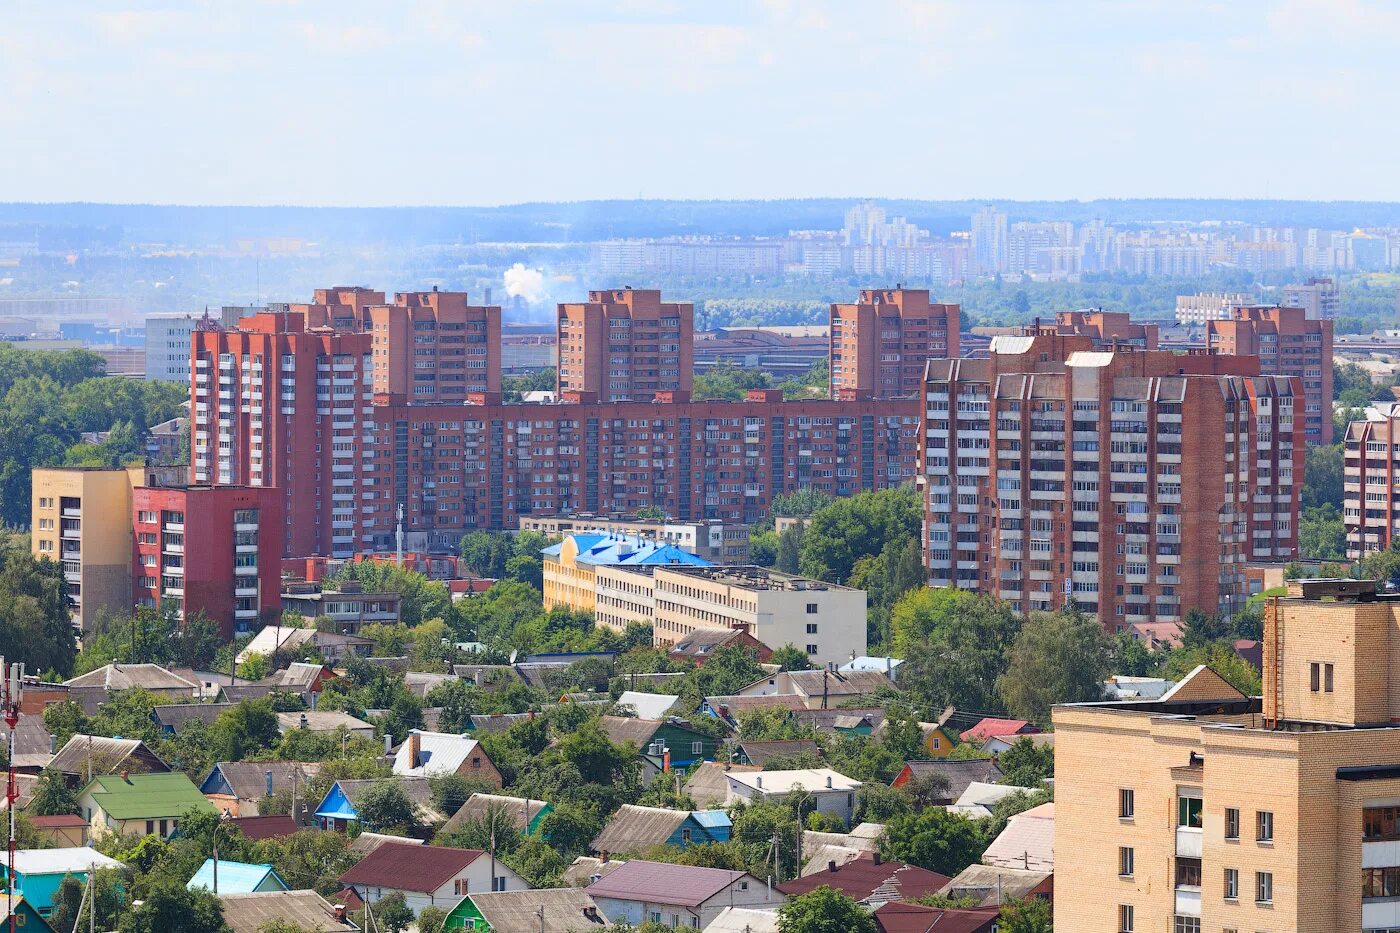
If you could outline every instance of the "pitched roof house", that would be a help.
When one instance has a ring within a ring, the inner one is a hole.
[[[989,866],[1021,868],[1028,870],[1054,872],[1054,802],[1048,802],[1011,817],[1003,830],[984,852],[981,861]]]
[[[257,816],[262,798],[284,791],[304,799],[308,780],[316,775],[320,769],[320,762],[269,761],[265,762],[217,762],[200,785],[200,791],[221,809],[226,809],[234,816]]]
[[[986,908],[960,909],[932,907],[892,900],[880,906],[872,914],[880,933],[995,933],[1000,909],[994,907]]]
[[[714,760],[719,744],[712,736],[692,728],[685,720],[674,717],[662,720],[653,720],[605,715],[600,718],[600,726],[613,742],[625,745],[630,743],[641,753],[660,757],[664,750],[669,751],[671,765],[678,767],[688,767],[701,761]]]
[[[961,741],[981,743],[991,736],[1002,736],[1032,734],[1040,731],[1037,727],[1026,721],[1022,720],[988,717],[983,719],[971,728],[963,732],[960,737]]]
[[[39,914],[47,917],[52,911],[59,886],[66,876],[72,876],[85,884],[90,868],[122,868],[121,863],[100,853],[89,847],[68,847],[51,849],[22,849],[15,852],[14,863],[15,887]],[[10,862],[8,853],[0,849],[0,877],[7,876]]]
[[[112,663],[64,682],[69,689],[78,688],[101,687],[110,692],[138,688],[162,695],[191,698],[195,696],[198,685],[158,665],[152,664],[124,664]]]
[[[333,733],[344,727],[351,736],[369,739],[374,739],[375,726],[342,712],[335,711],[305,710],[300,712],[279,712],[277,716],[280,731],[284,734],[292,729],[305,728],[312,732]]]
[[[973,864],[966,868],[950,881],[940,893],[955,899],[970,898],[976,901],[976,906],[994,906],[1010,899],[1024,899],[1032,897],[1051,897],[1053,892],[1053,872]]]
[[[777,907],[786,900],[785,895],[769,888],[762,880],[746,872],[634,860],[625,863],[585,888],[609,921],[615,924],[627,923],[636,926],[648,920],[672,927],[705,928],[727,907]]]
[[[981,759],[922,761],[909,761],[891,783],[894,788],[906,788],[913,779],[930,776],[947,782],[947,791],[929,803],[945,805],[957,800],[972,782],[998,783],[1003,775],[996,761],[990,758]]]
[[[691,660],[699,667],[722,648],[733,646],[743,646],[751,649],[756,653],[759,663],[769,663],[773,653],[772,649],[744,629],[732,628],[702,629],[690,632],[668,650],[669,657],[675,660]]]
[[[166,839],[175,831],[181,818],[192,809],[215,813],[216,808],[183,773],[124,773],[97,776],[78,795],[79,809],[89,823],[92,838],[100,839],[113,833],[124,835],[157,835]]]
[[[591,897],[580,887],[565,887],[522,891],[480,892],[469,894],[449,913],[444,929],[490,930],[494,933],[581,933],[606,926],[607,922]]]
[[[945,875],[901,862],[883,860],[878,852],[868,852],[847,863],[839,865],[833,862],[821,869],[779,885],[779,890],[791,897],[810,892],[821,886],[828,886],[870,908],[891,901],[916,898],[937,892],[951,880]]]
[[[502,786],[502,777],[487,753],[477,740],[466,734],[430,732],[414,729],[397,750],[393,766],[393,773],[400,776],[425,777],[454,774],[486,781],[497,787]]]
[[[439,835],[445,835],[456,831],[469,820],[483,820],[494,810],[504,814],[521,833],[528,834],[535,832],[544,818],[553,811],[552,804],[542,801],[495,794],[474,793],[438,831]]]
[[[288,886],[271,864],[256,864],[220,859],[217,868],[219,895],[241,893],[262,893],[288,890]],[[188,889],[204,888],[212,891],[214,887],[215,865],[213,858],[208,858],[201,866],[187,884]]]
[[[220,899],[223,907],[224,920],[233,933],[258,933],[271,921],[280,920],[312,933],[354,933],[358,929],[344,919],[343,912],[338,917],[336,908],[314,891],[306,890],[229,894],[223,893],[221,877]]]
[[[445,820],[445,815],[439,812],[434,805],[429,779],[421,776],[368,779],[343,779],[335,782],[317,807],[315,814],[321,828],[345,831],[350,825],[360,820],[357,803],[365,793],[383,782],[391,781],[397,784],[414,804],[421,824],[436,823]]]
[[[181,703],[156,706],[151,713],[151,718],[167,737],[176,735],[192,722],[199,722],[210,726],[222,713],[235,707],[234,703]]]
[[[426,906],[437,906],[449,911],[465,896],[478,892],[527,890],[529,885],[509,867],[482,850],[439,846],[382,845],[372,851],[339,878],[339,882],[353,889],[360,898],[371,905],[391,893],[402,892],[406,903],[416,917]]]
[[[862,670],[843,672],[824,669],[775,672],[742,687],[739,694],[747,696],[782,694],[794,694],[802,698],[806,706],[811,709],[835,707],[859,698],[874,696],[893,689],[891,682],[882,671]]]
[[[50,761],[48,767],[81,780],[85,780],[93,776],[120,771],[148,773],[166,773],[171,769],[140,740],[74,734]]]
[[[800,756],[808,756],[818,759],[822,757],[821,747],[813,740],[776,740],[764,741],[742,740],[736,744],[735,763],[766,766],[767,762],[775,758],[788,758]]]
[[[686,811],[623,804],[611,817],[602,831],[590,844],[591,851],[610,854],[643,853],[653,846],[667,844],[683,848],[695,844],[727,841],[730,836],[731,821],[724,810]]]

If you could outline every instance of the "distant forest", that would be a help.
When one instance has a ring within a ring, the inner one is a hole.
[[[74,203],[58,204],[0,203],[0,241],[38,237],[42,249],[80,249],[134,243],[222,244],[235,237],[291,237],[344,246],[394,243],[399,246],[484,242],[559,243],[671,235],[778,236],[795,229],[836,229],[856,198],[815,198],[766,201],[687,201],[645,200],[532,203],[494,207],[448,207],[342,208],[174,206]],[[968,227],[971,213],[990,202],[1008,213],[1011,222],[1065,220],[1081,223],[1099,219],[1123,227],[1162,222],[1235,221],[1254,224],[1346,229],[1358,226],[1400,226],[1400,202],[1173,199],[1136,199],[1081,201],[928,201],[875,199],[893,215],[902,215],[937,235]]]

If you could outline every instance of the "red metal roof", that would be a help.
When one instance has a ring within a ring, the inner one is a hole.
[[[858,858],[848,863],[809,874],[779,885],[778,890],[790,896],[806,893],[822,886],[828,886],[857,901],[864,901],[887,883],[893,883],[898,889],[898,898],[916,898],[941,890],[952,879],[938,873],[901,862],[880,860],[875,853],[862,853]]]
[[[427,893],[434,892],[456,876],[483,854],[482,850],[453,848],[436,846],[382,845],[371,852],[338,879],[343,884],[350,885],[359,884],[392,889]]]
[[[989,718],[984,718],[973,727],[961,734],[960,738],[964,741],[983,741],[992,736],[1001,736],[1034,733],[1040,731],[1026,721],[1013,719]]]
[[[233,825],[240,830],[247,839],[256,841],[271,838],[292,835],[300,828],[292,817],[288,815],[258,816],[240,817],[233,819]]]
[[[953,909],[937,908],[901,902],[888,902],[874,911],[873,915],[881,933],[984,933],[991,930],[999,912],[997,908]]]
[[[735,882],[748,877],[753,884],[761,883],[747,872],[636,860],[629,860],[587,888],[587,893],[596,899],[600,897],[693,907],[697,907]]]

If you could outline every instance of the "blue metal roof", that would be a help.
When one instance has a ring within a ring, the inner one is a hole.
[[[589,565],[622,566],[653,566],[676,565],[709,567],[712,563],[673,544],[652,541],[637,536],[617,535],[580,534],[567,536],[566,540],[573,540],[578,550],[576,562]],[[563,546],[563,542],[541,550],[545,556],[559,556]]]
[[[251,893],[270,890],[287,890],[288,886],[281,879],[270,864],[253,864],[219,859],[219,894]],[[213,859],[207,859],[186,886],[191,890],[201,887],[213,890]]]
[[[692,813],[694,820],[700,825],[708,829],[720,827],[731,827],[732,823],[728,813],[723,810],[697,810]]]

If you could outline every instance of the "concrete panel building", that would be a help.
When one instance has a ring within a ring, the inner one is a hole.
[[[189,384],[190,377],[191,341],[198,319],[193,314],[159,314],[146,316],[145,323],[144,378],[151,380],[161,380]]]

